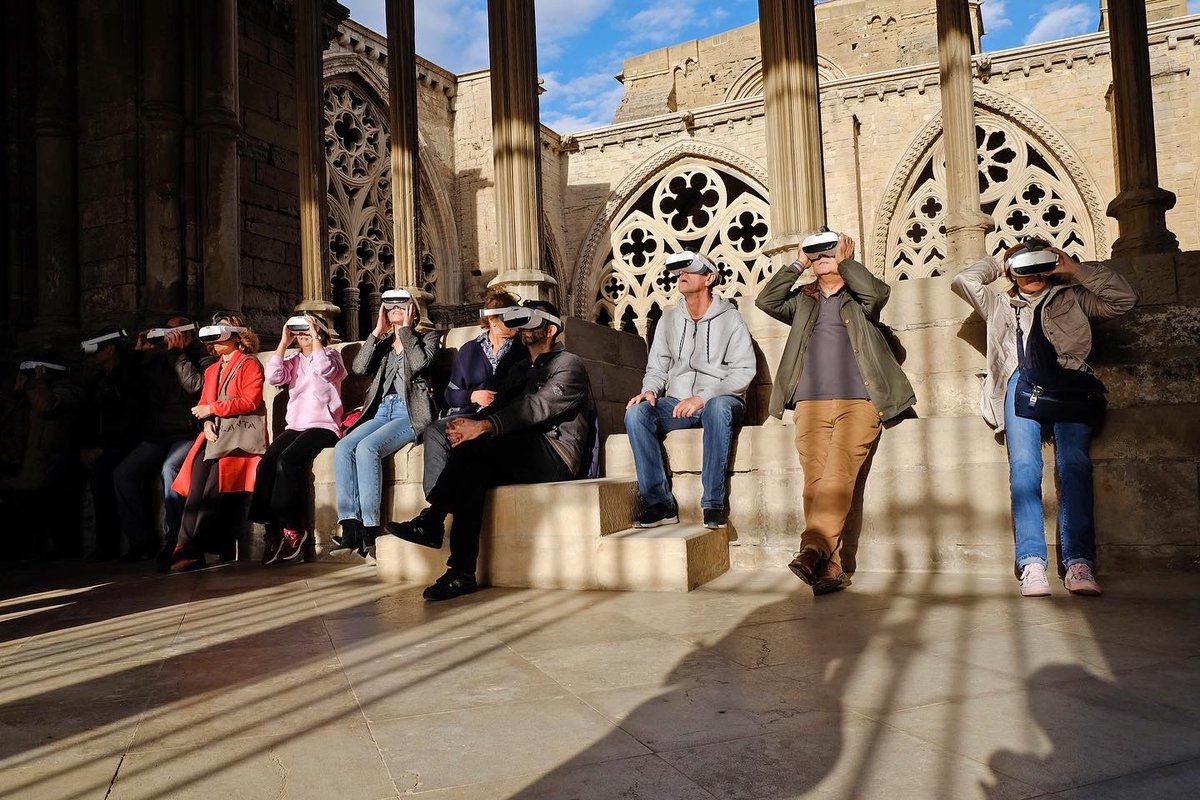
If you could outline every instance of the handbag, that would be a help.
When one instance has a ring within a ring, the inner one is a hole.
[[[1086,424],[1096,428],[1102,421],[1107,407],[1106,387],[1092,372],[1065,368],[1058,363],[1056,351],[1045,335],[1042,323],[1042,307],[1038,306],[1034,314],[1034,324],[1030,333],[1029,350],[1027,353],[1018,309],[1014,308],[1017,330],[1018,381],[1015,390],[1014,404],[1016,415],[1044,423],[1069,422]]]
[[[242,415],[216,418],[217,432],[217,439],[206,443],[204,458],[210,461],[232,454],[251,455],[261,455],[267,450],[267,419],[265,403],[261,403],[254,411]],[[225,378],[218,394],[218,400],[229,400],[228,387],[233,378],[245,362],[245,357],[233,367]]]

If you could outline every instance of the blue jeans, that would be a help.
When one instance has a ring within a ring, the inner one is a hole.
[[[654,405],[643,401],[626,410],[625,425],[634,457],[640,497],[645,506],[674,503],[665,466],[661,440],[669,431],[699,427],[703,429],[702,495],[701,508],[724,510],[726,499],[726,479],[732,440],[742,421],[744,402],[736,396],[720,395],[706,401],[700,413],[689,417],[676,418],[671,415],[679,400],[668,396],[659,397]]]
[[[172,444],[168,450],[165,460],[163,461],[161,475],[164,488],[164,525],[166,538],[170,541],[177,540],[186,498],[172,489],[172,484],[178,475],[195,440],[184,440]]]
[[[392,394],[384,397],[374,416],[370,419],[360,423],[334,447],[334,466],[336,486],[336,502],[339,521],[353,519],[360,520],[364,526],[373,527],[381,525],[380,510],[382,495],[382,460],[416,440],[405,401],[400,395]]]
[[[1043,466],[1041,443],[1043,424],[1015,414],[1014,399],[1018,373],[1014,373],[1008,384],[1005,399],[1005,425],[1017,565],[1019,569],[1031,563],[1047,564],[1041,485]],[[1093,429],[1088,424],[1059,422],[1052,425],[1055,450],[1055,471],[1059,501],[1059,532],[1064,567],[1080,562],[1095,568],[1095,544],[1092,465],[1089,452]]]

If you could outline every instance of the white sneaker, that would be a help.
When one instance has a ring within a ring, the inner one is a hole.
[[[1089,566],[1083,563],[1076,563],[1069,567],[1064,578],[1064,584],[1066,589],[1073,594],[1087,596],[1100,596],[1102,592]]]
[[[1025,566],[1021,575],[1021,594],[1026,597],[1046,597],[1052,594],[1044,565],[1033,563]]]

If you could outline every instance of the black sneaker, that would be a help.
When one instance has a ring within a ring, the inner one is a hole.
[[[711,529],[718,529],[726,526],[726,517],[723,509],[707,508],[703,508],[703,523],[706,528]]]
[[[423,593],[423,599],[430,601],[439,601],[451,599],[476,592],[478,587],[474,574],[450,569],[433,584],[425,589]]]
[[[677,509],[674,503],[657,503],[659,504],[643,505],[640,509],[634,521],[634,528],[653,528],[661,525],[678,523]]]
[[[426,511],[410,520],[403,522],[389,522],[384,526],[387,533],[409,542],[434,549],[441,549],[444,539],[444,519]]]

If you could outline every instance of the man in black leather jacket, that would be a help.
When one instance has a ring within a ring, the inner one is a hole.
[[[477,591],[475,573],[486,490],[493,486],[570,480],[580,472],[588,442],[590,387],[583,361],[555,342],[563,326],[556,306],[546,301],[526,301],[511,321],[506,314],[505,323],[520,328],[521,339],[529,351],[530,363],[510,369],[495,401],[476,416],[455,418],[446,427],[452,449],[446,466],[429,496],[430,507],[408,523],[388,523],[386,531],[408,541],[437,549],[443,544],[445,515],[454,514],[447,572],[423,592],[426,600],[445,600]]]

